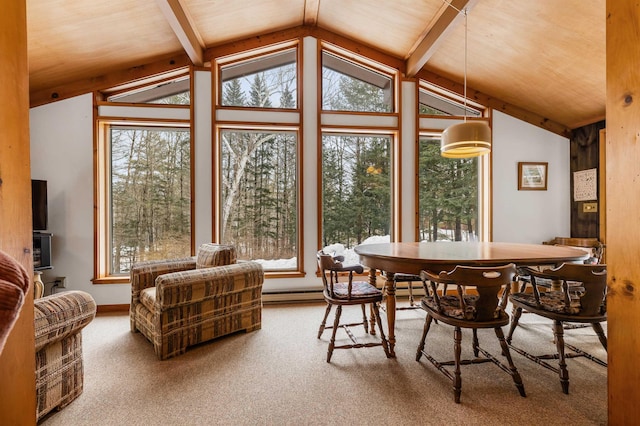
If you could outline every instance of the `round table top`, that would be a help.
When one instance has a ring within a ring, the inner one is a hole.
[[[452,270],[456,265],[479,266],[495,266],[514,263],[518,266],[549,264],[560,264],[564,262],[573,262],[582,260],[588,257],[588,253],[581,249],[574,247],[533,244],[494,242],[399,242],[397,243],[383,243],[362,245],[355,247],[355,251],[360,257],[360,262],[369,267],[395,273],[399,272],[416,274],[425,269],[437,272],[444,270]]]

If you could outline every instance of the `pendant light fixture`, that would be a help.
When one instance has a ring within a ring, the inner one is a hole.
[[[457,10],[464,15],[464,121],[450,126],[443,131],[441,138],[441,156],[449,158],[470,158],[486,154],[491,151],[491,131],[486,121],[467,121],[467,10],[466,7],[463,11]],[[455,7],[448,3],[450,7]]]

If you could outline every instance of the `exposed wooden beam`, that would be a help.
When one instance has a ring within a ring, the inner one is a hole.
[[[460,11],[464,9],[470,10],[479,0],[453,0],[450,2],[443,0],[443,5],[435,21],[432,21],[423,34],[422,38],[414,44],[415,47],[406,62],[407,77],[414,77],[426,63],[435,52],[441,42],[447,35],[458,23],[463,21],[464,17]]]
[[[495,98],[471,88],[467,87],[467,98],[485,106],[504,113],[511,116],[549,131],[568,138],[571,133],[571,129],[564,125],[556,122],[548,118]],[[446,78],[429,71],[422,70],[415,76],[457,94],[463,97],[464,91],[463,84],[457,83]]]
[[[314,26],[317,25],[319,9],[320,0],[305,0],[304,9],[304,25]]]
[[[202,38],[197,30],[191,17],[187,9],[183,5],[180,0],[156,0],[165,17],[194,65],[201,66],[204,64],[203,54],[205,45]]]
[[[602,121],[606,119],[606,115],[603,110],[602,114],[595,115],[585,119],[578,122],[576,122],[568,123],[568,127],[572,129],[576,129],[585,126]]]
[[[30,93],[30,107],[33,107],[60,100],[65,99],[99,90],[103,90],[108,88],[143,79],[155,75],[171,71],[191,65],[191,62],[186,53],[179,53],[172,56],[162,58],[150,63],[130,67],[109,73],[80,80]]]

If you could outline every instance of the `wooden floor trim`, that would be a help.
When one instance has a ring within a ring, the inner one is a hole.
[[[107,313],[120,312],[128,312],[131,305],[127,304],[112,304],[110,305],[98,305],[97,308],[97,314]]]

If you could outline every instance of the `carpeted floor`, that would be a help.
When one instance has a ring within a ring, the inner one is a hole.
[[[426,360],[415,362],[415,354],[424,321],[424,312],[418,311],[397,311],[396,332],[396,359],[387,359],[381,347],[335,351],[331,363],[325,363],[329,331],[319,340],[315,337],[325,308],[322,304],[265,305],[262,329],[252,333],[240,333],[194,347],[181,356],[164,361],[157,360],[151,344],[142,335],[130,333],[127,314],[99,315],[84,331],[85,382],[83,394],[63,410],[51,413],[40,423],[48,426],[59,425],[340,425],[380,424],[385,425],[602,425],[607,423],[607,377],[605,368],[583,358],[569,359],[570,395],[563,394],[556,374],[513,352],[513,357],[523,379],[528,397],[520,397],[511,377],[491,363],[463,366],[461,404],[454,404],[451,383]],[[522,326],[515,334],[514,343],[538,353],[551,353],[554,348],[549,321],[525,313]],[[434,324],[426,342],[438,359],[453,359],[453,328],[442,324]],[[567,340],[605,360],[606,354],[592,329],[567,330]],[[480,344],[499,357],[499,346],[492,330],[480,330]],[[463,331],[463,357],[470,356],[470,332]]]

